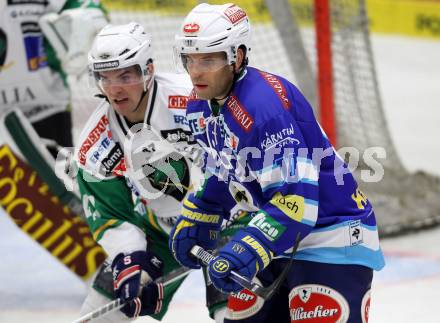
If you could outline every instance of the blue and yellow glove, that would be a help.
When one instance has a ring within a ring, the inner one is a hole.
[[[214,286],[219,290],[225,293],[233,292],[237,292],[243,289],[243,287],[231,279],[231,270],[247,278],[251,279],[259,272],[268,266],[274,255],[267,246],[259,239],[254,235],[248,232],[244,229],[239,231],[232,239],[232,240],[219,250],[218,256],[210,262],[208,272]]]
[[[184,266],[191,268],[197,269],[201,267],[196,258],[190,255],[190,250],[194,245],[198,245],[207,250],[214,250],[216,246],[223,217],[223,209],[206,203],[198,199],[191,193],[183,202],[182,214],[179,217],[170,234],[169,242],[169,246],[175,259]]]

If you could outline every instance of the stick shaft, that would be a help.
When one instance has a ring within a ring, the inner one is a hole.
[[[71,323],[86,323],[103,316],[111,312],[121,309],[126,303],[119,298],[118,298],[100,307],[93,311],[86,314]],[[180,267],[164,276],[159,278],[153,282],[157,283],[161,283],[166,286],[184,277],[189,274],[192,270],[188,268],[184,267]]]

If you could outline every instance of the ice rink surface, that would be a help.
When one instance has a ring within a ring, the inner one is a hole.
[[[440,42],[427,41],[396,37],[374,36],[373,44],[379,81],[388,122],[399,153],[405,165],[412,171],[420,169],[440,175],[440,68]],[[73,275],[28,237],[17,229],[5,214],[0,213],[0,323],[55,323],[69,322],[77,318],[79,308],[86,291],[86,285]],[[375,274],[369,323],[405,323],[413,322],[436,323],[440,322],[436,309],[440,298],[440,228],[382,241],[387,264],[384,270]],[[194,272],[189,276],[171,304],[169,313],[162,322],[168,323],[175,322],[211,322],[204,306],[204,294],[200,272]],[[155,320],[143,318],[136,322],[152,322]]]

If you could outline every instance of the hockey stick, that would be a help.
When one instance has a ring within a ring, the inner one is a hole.
[[[300,233],[298,233],[295,242],[290,259],[283,271],[275,281],[271,285],[264,287],[259,284],[254,282],[248,278],[241,275],[231,270],[231,279],[252,292],[258,296],[266,300],[270,298],[276,293],[280,286],[283,281],[287,275],[293,262],[294,256],[298,248],[300,239]],[[210,253],[206,251],[200,246],[195,246],[191,249],[190,253],[197,258],[206,266],[216,257]]]
[[[100,318],[105,315],[109,313],[120,309],[127,304],[121,298],[118,298],[104,305],[72,322],[73,323],[86,323],[98,318]],[[154,283],[161,283],[164,287],[184,277],[190,273],[192,269],[185,267],[181,267],[172,271],[164,276],[159,278],[154,281]]]

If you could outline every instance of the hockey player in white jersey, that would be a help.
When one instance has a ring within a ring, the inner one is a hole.
[[[131,302],[120,310],[103,317],[104,322],[119,322],[143,315],[150,315],[160,320],[166,312],[170,299],[183,280],[164,287],[150,282],[180,266],[173,258],[167,246],[168,234],[181,208],[181,203],[194,184],[201,156],[199,148],[190,133],[185,117],[186,102],[192,88],[189,78],[182,74],[163,74],[155,73],[153,62],[152,41],[141,25],[133,22],[125,25],[115,26],[108,25],[98,34],[89,55],[89,69],[97,86],[105,99],[93,113],[82,132],[75,155],[79,169],[77,179],[87,219],[94,237],[109,255],[109,261],[98,274],[81,311],[83,315],[109,302],[109,298],[118,297]],[[211,307],[211,313],[227,300],[223,297]]]

